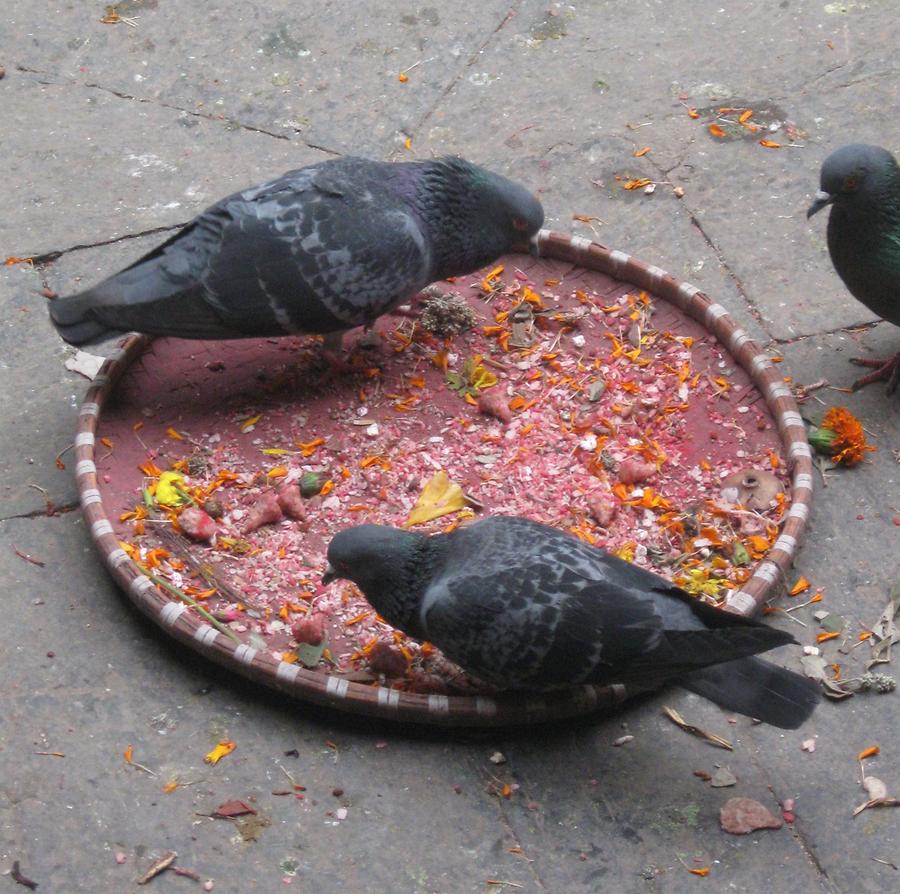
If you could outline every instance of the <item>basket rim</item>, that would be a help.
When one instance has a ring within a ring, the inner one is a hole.
[[[103,407],[127,368],[153,341],[149,336],[130,333],[106,359],[80,405],[74,449],[76,485],[90,537],[114,580],[138,609],[172,637],[202,655],[249,678],[297,698],[349,712],[399,721],[448,726],[497,726],[550,721],[581,715],[619,704],[638,691],[618,684],[608,686],[586,685],[551,693],[487,696],[422,694],[363,684],[280,661],[246,644],[237,644],[188,610],[187,605],[164,594],[137,566],[120,546],[102,501],[95,462],[95,436]],[[756,613],[785,578],[797,552],[809,518],[813,489],[813,463],[804,425],[795,400],[770,358],[721,306],[700,289],[630,255],[584,237],[542,229],[536,237],[539,258],[566,262],[613,277],[673,304],[709,331],[747,373],[773,416],[786,455],[791,478],[791,503],[778,538],[740,589],[730,592],[724,608],[748,617]]]

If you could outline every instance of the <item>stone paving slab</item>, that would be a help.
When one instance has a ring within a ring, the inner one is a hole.
[[[7,111],[0,143],[6,165],[8,200],[18,213],[0,218],[0,252],[5,256],[38,256],[186,222],[224,195],[328,156],[307,147],[164,107],[121,98],[109,92],[67,84],[41,84],[35,76],[12,71],[0,83],[0,100]]]
[[[0,267],[0,305],[3,309],[0,339],[0,414],[4,422],[0,439],[0,518],[45,511],[48,500],[57,506],[73,506],[78,500],[71,470],[57,470],[54,457],[73,441],[72,423],[83,389],[81,377],[67,371],[62,364],[70,352],[59,340],[46,317],[46,298],[40,295],[42,284],[39,271],[27,264]]]
[[[855,755],[873,743],[883,750],[867,767],[897,793],[896,694],[823,704],[804,728],[789,733],[755,726],[675,689],[627,706],[619,714],[550,728],[473,734],[377,725],[287,702],[177,650],[130,608],[97,561],[77,512],[47,518],[39,484],[58,505],[74,500],[73,480],[52,459],[70,441],[84,380],[63,370],[66,354],[46,320],[42,286],[65,292],[119,269],[165,236],[161,234],[72,252],[68,250],[179,223],[229,191],[338,150],[406,158],[456,150],[522,180],[541,195],[551,226],[598,238],[703,287],[784,359],[793,382],[847,386],[860,374],[847,357],[897,351],[897,327],[831,332],[872,317],[845,293],[826,256],[823,215],[808,223],[803,216],[825,154],[856,138],[900,149],[889,123],[897,118],[896,11],[888,0],[841,4],[795,0],[776,5],[701,3],[559,4],[536,1],[401,8],[385,3],[339,5],[225,0],[197,9],[128,0],[118,7],[138,25],[100,26],[101,7],[19,4],[0,26],[6,77],[0,84],[7,189],[0,193],[0,255],[64,252],[35,270],[22,264],[0,269],[2,407],[7,424],[0,431],[0,572],[8,631],[0,646],[4,697],[0,743],[0,873],[15,860],[47,890],[134,890],[138,872],[169,847],[223,892],[275,890],[457,892],[506,890],[484,880],[508,880],[541,894],[597,891],[793,890],[882,893],[894,884],[897,841],[896,810],[849,815],[862,798]],[[846,404],[861,418],[879,449],[864,466],[819,479],[810,530],[795,569],[825,591],[824,607],[845,617],[854,632],[879,617],[897,574],[895,518],[900,517],[900,415],[880,384],[856,394],[821,389],[800,409],[815,420],[827,405]],[[751,141],[714,141],[684,109],[735,101],[774,106],[808,134],[804,150],[766,150]],[[795,797],[797,820],[791,827],[734,839],[717,829],[718,808],[731,795],[754,796],[776,812],[780,798]],[[231,798],[250,799],[271,822],[251,843],[230,823],[196,816]],[[658,713],[663,703],[736,743],[735,753],[716,750],[676,729]],[[130,743],[143,764],[194,783],[164,795],[161,781],[125,765],[121,752]],[[769,618],[810,644],[818,631],[809,608]],[[734,770],[737,786],[714,790],[692,774],[719,761]],[[215,768],[204,766],[202,756],[226,734],[239,746]],[[655,194],[622,191],[615,175],[659,180]],[[303,801],[270,793],[287,783],[281,763],[307,788]],[[144,153],[174,168],[129,168],[127,155]],[[490,793],[492,778],[518,785],[507,800]],[[168,875],[151,883],[162,892],[194,883]],[[691,876],[679,859],[712,869],[708,880]],[[840,660],[855,674],[865,657],[861,648]],[[799,650],[789,646],[774,658],[796,668]],[[400,67],[437,56],[398,82]],[[16,548],[48,564],[40,568],[15,555]],[[610,743],[627,732],[636,738],[618,749]],[[815,753],[800,751],[801,741],[816,737]],[[59,749],[66,758],[32,754]]]
[[[202,9],[178,15],[156,0],[131,0],[116,6],[136,24],[103,25],[97,12],[77,4],[58,10],[38,27],[31,9],[26,7],[7,26],[19,48],[17,61],[29,70],[50,73],[203,115],[224,118],[338,153],[379,154],[399,147],[415,122],[440,100],[445,88],[504,20],[510,8],[506,0],[491,0],[477,4],[436,4],[404,7],[388,0],[366,3],[364,11],[356,4],[330,4],[326,16],[317,0],[205,4]],[[400,72],[417,63],[414,92],[397,79]]]

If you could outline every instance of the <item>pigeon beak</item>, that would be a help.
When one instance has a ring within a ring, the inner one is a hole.
[[[814,201],[807,211],[807,218],[810,218],[824,207],[834,202],[835,196],[829,193],[820,190],[815,193]]]
[[[328,563],[321,582],[323,586],[324,586],[329,584],[338,578],[338,575],[334,568]]]
[[[529,254],[535,258],[540,258],[540,242],[543,231],[541,229],[533,235],[529,241]]]

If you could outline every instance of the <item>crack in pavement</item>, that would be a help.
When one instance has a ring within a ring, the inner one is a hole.
[[[548,894],[548,890],[536,866],[537,861],[528,857],[521,840],[513,827],[510,819],[506,812],[500,796],[493,797],[489,795],[490,799],[495,801],[500,823],[506,833],[514,842],[524,860],[532,879],[543,894]],[[468,758],[474,769],[476,777],[483,789],[483,768],[479,763],[477,758],[469,753]]]
[[[734,284],[739,294],[744,301],[750,314],[770,340],[775,340],[774,336],[767,326],[764,315],[757,304],[749,295],[741,279],[728,262],[723,252],[705,230],[696,212],[692,209],[686,206],[691,224],[694,225],[707,245],[713,252],[722,268]]]
[[[494,38],[518,13],[519,9],[523,4],[525,0],[518,0],[488,35],[470,54],[468,58],[426,111],[415,126],[411,128],[411,132],[407,136],[415,136],[433,115],[442,102],[460,81],[463,75],[477,60],[479,56]]]
[[[815,871],[819,876],[819,880],[827,894],[842,894],[831,879],[827,870],[819,859],[815,848],[802,830],[802,825],[796,821],[788,825],[792,838]],[[776,783],[767,765],[763,764],[759,757],[760,748],[750,750],[748,757],[750,762],[765,781],[768,789],[772,796],[776,801],[776,809],[772,814],[779,815],[782,810],[782,801],[776,793]],[[751,728],[748,735],[753,741],[757,741]]]
[[[790,345],[811,339],[844,333],[863,332],[875,328],[882,320],[871,320],[862,322],[846,324],[829,330],[807,333],[803,333],[787,337],[772,337],[771,341],[767,342],[764,348],[770,345]]]
[[[46,267],[61,257],[70,253],[85,250],[113,245],[118,243],[180,229],[187,225],[191,221],[186,221],[174,224],[156,227],[140,232],[126,234],[92,243],[81,243],[59,250],[55,250],[34,256],[29,259],[35,267]]]
[[[44,518],[42,517],[51,518],[70,513],[80,508],[80,502],[78,501],[57,505],[48,500],[48,504],[45,508],[32,510],[28,512],[4,516],[0,517],[0,524],[8,521],[25,519]]]
[[[344,153],[304,140],[301,136],[293,137],[283,133],[274,132],[221,115],[215,115],[185,108],[156,99],[130,94],[98,83],[60,77],[51,72],[32,69],[17,63],[16,70],[25,73],[54,79],[47,81],[35,80],[40,84],[50,86],[65,86],[100,90],[121,99],[154,105],[220,124],[234,126],[255,133],[290,142],[296,141],[313,150],[318,151],[333,157],[341,157]],[[301,133],[295,130],[295,134]]]

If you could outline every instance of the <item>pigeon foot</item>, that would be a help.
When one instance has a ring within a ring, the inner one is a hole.
[[[888,380],[887,394],[893,394],[900,383],[900,352],[892,358],[887,359],[855,358],[850,358],[852,363],[861,366],[874,369],[875,371],[857,380],[851,387],[854,392],[876,381]]]

